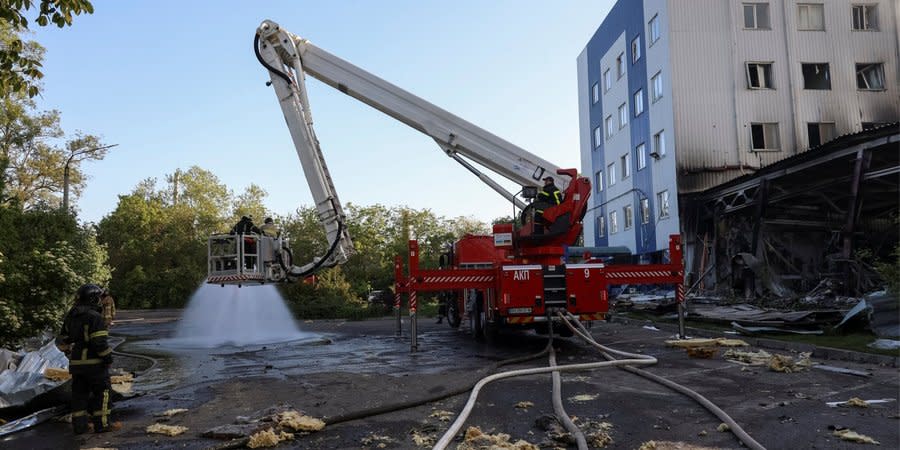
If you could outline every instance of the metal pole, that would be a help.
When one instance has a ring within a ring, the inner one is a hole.
[[[409,294],[410,325],[411,327],[411,352],[414,353],[418,350],[417,339],[417,298],[416,291],[412,290]]]
[[[684,300],[685,294],[684,283],[679,283],[676,287],[676,300],[678,308],[677,310],[678,314],[679,339],[686,339],[684,319],[685,313],[685,304]]]
[[[401,307],[401,293],[398,291],[395,295],[395,301],[394,305],[396,320],[396,336],[402,336],[402,330]]]

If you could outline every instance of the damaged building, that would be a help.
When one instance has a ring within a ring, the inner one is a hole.
[[[791,1],[644,0],[617,2],[578,58],[580,142],[583,172],[593,178],[594,190],[585,220],[585,245],[626,246],[643,262],[664,259],[668,234],[682,233],[686,247],[685,261],[690,283],[707,290],[783,295],[814,288],[822,279],[834,279],[848,292],[866,291],[877,281],[871,271],[872,257],[889,257],[897,241],[900,174],[898,170],[900,103],[897,25],[898,3],[888,0],[872,1],[860,4],[847,0],[828,0],[815,3]]]

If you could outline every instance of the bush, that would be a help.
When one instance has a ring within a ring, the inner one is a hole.
[[[379,317],[384,315],[384,310],[376,305],[371,306],[353,294],[351,285],[346,279],[340,268],[325,269],[318,277],[316,284],[302,283],[289,284],[280,286],[282,294],[295,316],[302,320],[325,319],[341,319],[360,320],[372,317]]]

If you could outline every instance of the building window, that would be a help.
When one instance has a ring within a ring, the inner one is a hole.
[[[748,87],[751,89],[773,89],[774,85],[772,75],[772,63],[766,63],[754,62],[754,63],[746,63]]]
[[[621,129],[627,125],[629,116],[628,111],[627,103],[624,103],[619,106],[618,110],[619,116],[619,128]]]
[[[884,82],[883,64],[879,63],[858,63],[856,66],[856,76],[858,89],[863,90],[885,90]]]
[[[612,211],[609,215],[609,220],[610,234],[614,234],[618,232],[617,216],[617,212],[616,211]]]
[[[743,3],[744,27],[746,29],[761,29],[766,30],[770,29],[769,11],[769,7],[768,3]]]
[[[637,165],[638,171],[646,167],[646,153],[645,144],[641,143],[636,147],[637,161]]]
[[[659,16],[655,15],[649,22],[648,28],[649,38],[650,40],[649,45],[652,45],[659,40],[661,34],[660,31]]]
[[[809,149],[831,141],[835,136],[835,123],[808,123],[807,126],[808,131]]]
[[[644,110],[643,97],[643,93],[642,89],[638,89],[640,90],[636,91],[633,97],[634,105],[634,113],[635,117],[639,116]]]
[[[802,65],[802,73],[804,81],[804,89],[813,90],[831,90],[829,63],[807,63]]]
[[[607,170],[607,186],[610,187],[615,185],[616,181],[616,167],[615,163],[613,163],[608,165]]]
[[[604,92],[608,92],[611,88],[611,79],[609,71],[609,69],[607,69],[603,74]]]
[[[594,130],[594,148],[599,148],[602,142],[601,126],[597,126]]]
[[[798,4],[798,30],[805,31],[825,31],[824,16],[824,4]]]
[[[853,5],[852,10],[852,29],[857,31],[874,30],[878,30],[877,17],[877,12],[876,5]]]
[[[659,211],[659,219],[669,218],[669,194],[667,190],[665,190],[658,193],[657,196]]]
[[[610,115],[605,118],[606,133],[606,139],[610,139],[612,137],[614,130],[613,120],[611,115]]]
[[[624,52],[619,54],[616,60],[617,74],[617,79],[621,79],[624,75],[625,73],[624,56]]]
[[[605,237],[606,233],[605,218],[602,214],[602,211],[597,220],[598,237]]]
[[[652,145],[650,156],[658,159],[666,154],[665,141],[664,131],[660,131],[653,136],[653,140]]]
[[[633,39],[631,43],[632,64],[636,63],[640,59],[641,55],[640,35],[639,35]]]
[[[592,94],[592,104],[595,104],[599,102],[600,98],[600,94],[599,83],[594,83],[592,86],[591,90]]]
[[[599,193],[603,191],[603,174],[602,169],[601,171],[597,171],[595,174],[595,191]]]
[[[633,228],[633,208],[631,205],[627,205],[623,208],[624,224],[624,229],[627,230]]]
[[[622,156],[621,156],[620,160],[622,168],[622,178],[623,180],[629,177],[631,173],[631,153],[629,152]]]
[[[778,123],[751,123],[751,150],[756,151],[777,150],[780,148]]]
[[[882,127],[883,126],[887,125],[890,123],[882,122],[861,122],[862,130],[870,130]]]
[[[643,198],[640,200],[641,214],[641,223],[646,224],[650,222],[650,215],[649,198]]]
[[[657,102],[663,95],[663,82],[661,72],[657,72],[651,79],[651,99],[653,103]]]

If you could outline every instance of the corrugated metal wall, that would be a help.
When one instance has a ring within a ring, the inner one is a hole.
[[[687,0],[668,0],[671,31],[672,90],[674,98],[675,138],[679,176],[679,190],[683,193],[704,190],[761,167],[791,156],[808,148],[807,122],[834,122],[837,135],[861,130],[861,122],[888,122],[900,119],[900,66],[898,62],[897,0],[873,0],[864,3],[877,5],[878,31],[852,31],[852,0],[783,0],[757,1]],[[779,151],[751,152],[750,126],[752,122],[779,123]],[[855,63],[884,63],[884,91],[862,91],[857,89]],[[830,63],[831,90],[804,90],[801,63]],[[753,90],[748,88],[745,63],[752,62],[773,62],[774,90]],[[798,3],[824,4],[825,31],[798,31]],[[743,3],[765,3],[769,4],[770,30],[744,30]]]

